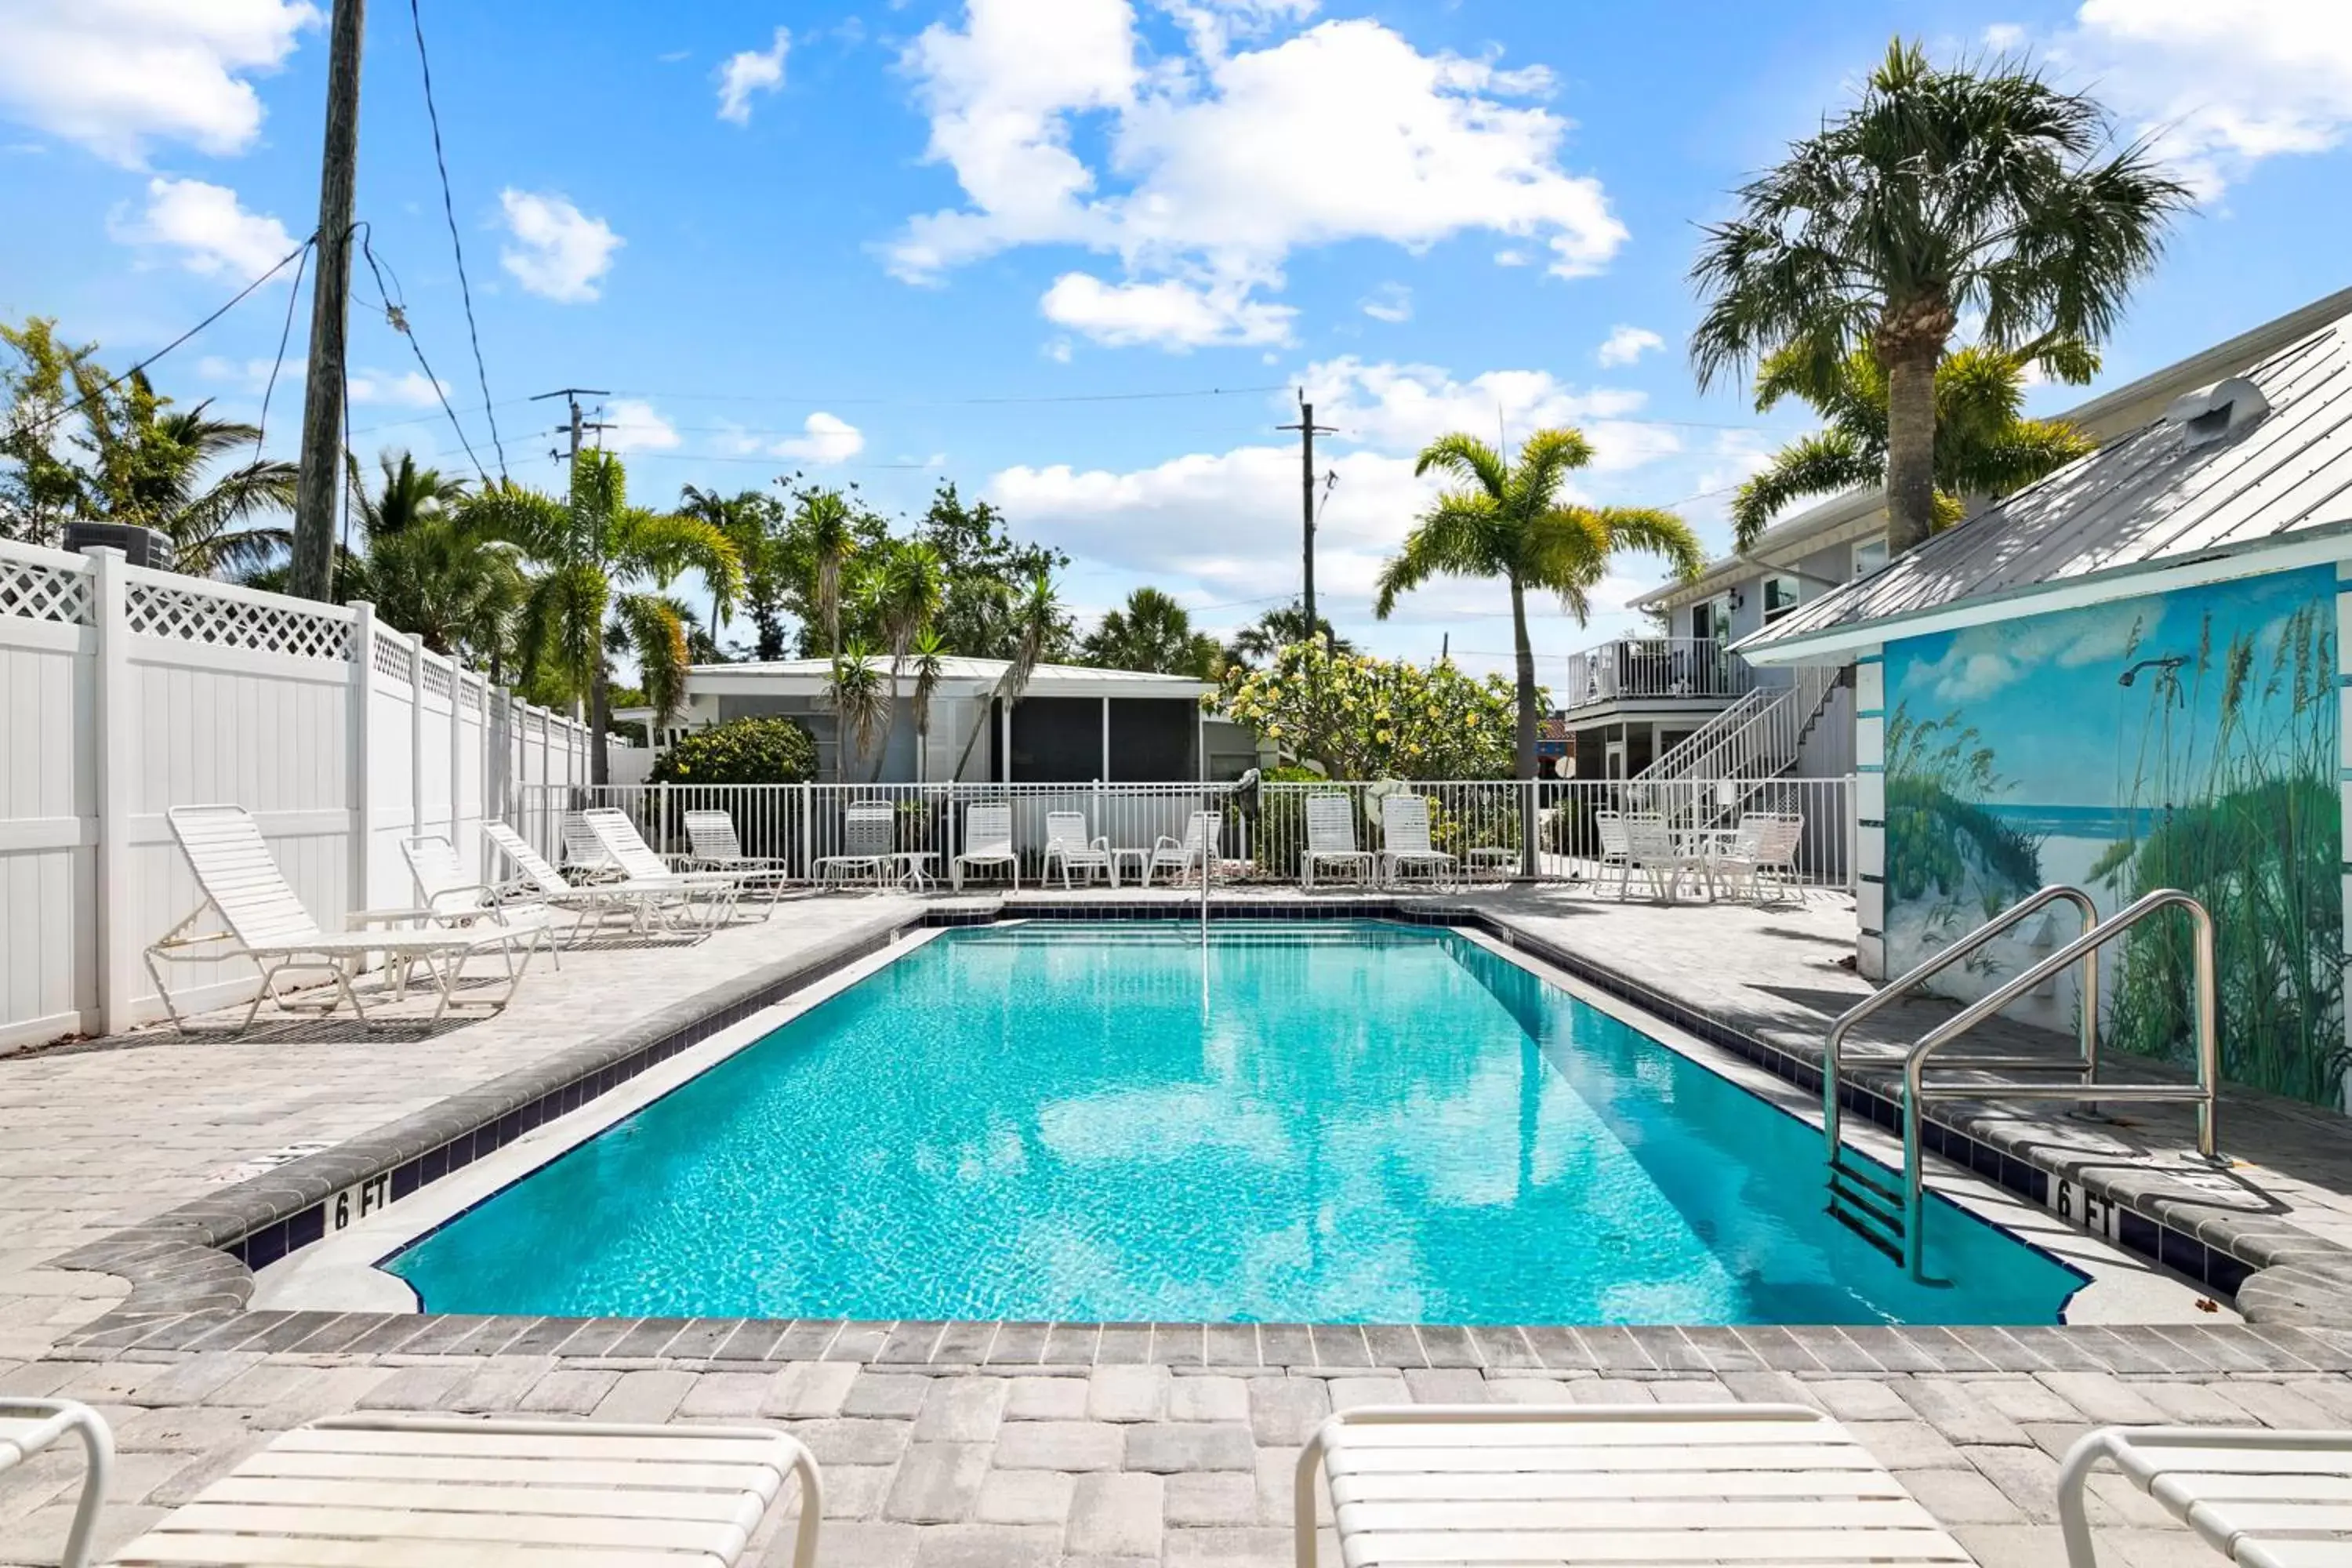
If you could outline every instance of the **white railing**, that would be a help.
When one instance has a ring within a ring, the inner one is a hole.
[[[1685,821],[1714,822],[1747,804],[1750,784],[1784,776],[1798,766],[1805,739],[1843,673],[1839,667],[1812,665],[1796,668],[1788,685],[1759,686],[1699,731],[1654,762],[1633,781],[1646,792],[1645,804]]]
[[[1699,638],[1656,637],[1618,639],[1568,657],[1567,680],[1559,698],[1566,711],[1623,699],[1734,699],[1748,691],[1755,682],[1752,668],[1717,640]]]
[[[1010,804],[1025,886],[1042,873],[1048,813],[1076,812],[1086,819],[1085,837],[1129,853],[1122,879],[1131,881],[1156,844],[1181,839],[1191,812],[1214,810],[1221,820],[1218,882],[1271,885],[1300,881],[1307,795],[1339,793],[1352,802],[1357,848],[1380,849],[1380,793],[1403,788],[1430,801],[1433,846],[1459,858],[1465,879],[1597,885],[1605,871],[1595,823],[1599,812],[1644,810],[1640,785],[1622,781],[1338,782],[1266,784],[1252,801],[1229,784],[1194,783],[1074,784],[852,784],[541,786],[517,791],[510,819],[551,860],[563,856],[563,816],[594,805],[625,809],[655,847],[682,858],[689,853],[684,814],[716,809],[730,816],[746,855],[778,859],[791,879],[812,881],[817,862],[845,849],[849,806],[879,802],[896,807],[895,851],[936,854],[943,869],[961,847],[965,811],[974,805]],[[1853,886],[1856,799],[1853,777],[1750,781],[1726,821],[1736,824],[1738,810],[1796,814],[1806,823],[1793,878],[1805,886],[1850,889]]]

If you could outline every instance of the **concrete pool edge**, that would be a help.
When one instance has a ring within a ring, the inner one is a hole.
[[[329,1352],[355,1349],[503,1350],[516,1342],[492,1325],[534,1321],[366,1313],[248,1311],[256,1260],[265,1265],[326,1235],[326,1206],[341,1199],[362,1205],[371,1184],[383,1183],[382,1202],[394,1202],[593,1100],[760,1010],[920,928],[986,923],[1001,918],[1170,918],[1169,905],[1059,904],[998,899],[941,903],[917,919],[851,932],[815,952],[752,971],[590,1044],[566,1051],[367,1135],[214,1194],[70,1253],[61,1266],[112,1274],[131,1283],[131,1297],[60,1347],[91,1352],[229,1348]],[[1802,1087],[1813,1068],[1798,1051],[1741,1033],[1513,926],[1504,913],[1436,899],[1349,898],[1281,905],[1212,901],[1213,917],[1239,920],[1365,918],[1475,929]],[[2240,1237],[2255,1252],[2275,1249],[2297,1276],[2352,1279],[2352,1252],[2281,1222]],[[1965,1115],[1931,1122],[1929,1142],[1999,1185],[2021,1171],[2048,1181],[2065,1178],[1978,1138]],[[2299,1279],[2274,1300],[2248,1286],[2239,1303],[2257,1323],[2327,1327],[2352,1323]],[[1377,1334],[1401,1360],[1344,1364],[1456,1365],[1424,1342],[1474,1331],[1343,1329],[1328,1331],[1369,1343]],[[930,1325],[941,1350],[1020,1325]],[[1864,1082],[1854,1085],[1851,1105],[1862,1116],[1885,1122],[1892,1108]],[[1252,1332],[1283,1355],[1307,1326],[1270,1324]],[[457,1164],[427,1173],[424,1162],[436,1149],[480,1142]],[[1123,1346],[1140,1327],[1147,1348],[1154,1338],[1149,1325],[1097,1325],[1107,1342]],[[723,1322],[729,1342],[762,1321],[698,1320],[705,1335]],[[2220,1243],[2242,1279],[2263,1265]],[[825,1331],[825,1349],[849,1331],[836,1322],[809,1326],[803,1339]],[[1233,1325],[1165,1325],[1185,1337]],[[2126,1235],[2117,1247],[2166,1264],[2162,1252],[2134,1247]],[[2082,1176],[2083,1191],[2104,1194],[2095,1172]],[[640,1342],[652,1331],[627,1320]],[[2145,1201],[2117,1193],[2114,1204]]]

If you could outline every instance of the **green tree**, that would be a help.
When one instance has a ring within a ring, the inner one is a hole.
[[[918,773],[919,777],[927,759],[931,705],[945,671],[945,661],[949,655],[945,643],[935,629],[927,628],[917,635],[908,654],[907,666],[914,679],[909,704],[917,737]]]
[[[833,657],[821,700],[835,716],[837,746],[836,778],[847,778],[856,760],[871,755],[875,760],[875,775],[878,778],[883,747],[877,741],[887,737],[892,700],[879,663],[862,639],[853,637],[843,649]]]
[[[656,759],[650,776],[653,782],[705,784],[801,784],[815,779],[818,752],[807,728],[788,718],[754,716],[738,719],[685,734]]]
[[[1861,349],[1871,354],[1887,380],[1885,464],[1889,555],[1910,550],[1933,531],[1936,482],[1937,370],[1963,314],[1981,317],[1981,343],[2032,360],[2053,342],[2100,343],[2118,319],[2130,286],[2154,265],[2167,224],[2189,195],[2137,143],[2116,149],[2106,114],[2092,98],[2059,91],[2026,68],[1998,59],[1985,69],[1933,67],[1922,48],[1895,40],[1864,85],[1859,103],[1792,147],[1785,162],[1739,189],[1738,216],[1708,226],[1692,277],[1709,300],[1689,348],[1701,384],[1785,351],[1822,368]]]
[[[1151,585],[1134,588],[1122,606],[1109,610],[1081,645],[1081,658],[1088,664],[1109,668],[1215,679],[1224,655],[1215,639],[1193,629],[1189,613],[1171,595]]]
[[[1310,636],[1302,602],[1295,598],[1288,605],[1265,612],[1257,620],[1236,632],[1223,651],[1226,665],[1258,666],[1291,644],[1307,641]],[[1318,615],[1313,631],[1335,653],[1355,652],[1352,643],[1338,636],[1328,618]]]
[[[1330,778],[1354,780],[1400,777],[1415,780],[1495,779],[1512,775],[1514,692],[1500,677],[1471,678],[1447,661],[1426,667],[1349,654],[1303,641],[1278,649],[1263,669],[1233,669],[1211,706],[1275,744],[1286,754],[1313,762]]]
[[[824,657],[837,656],[842,647],[843,579],[853,559],[873,540],[871,532],[861,539],[860,516],[840,491],[827,489],[800,491],[790,528],[790,546],[804,566],[807,585],[803,604],[803,626],[823,628]],[[877,532],[880,519],[871,519]]]
[[[384,625],[416,635],[435,652],[467,659],[502,676],[510,661],[515,624],[529,589],[518,545],[486,534],[458,515],[467,493],[464,482],[416,464],[406,451],[379,453],[380,484],[371,492],[354,461],[348,478],[364,552],[338,559],[334,584],[337,602],[371,601]],[[287,569],[273,566],[267,581],[274,588]]]
[[[58,341],[53,318],[30,317],[21,328],[0,324],[0,342],[11,350],[14,361],[0,371],[0,393],[6,400],[5,424],[0,426],[0,536],[42,545],[56,544],[64,523],[85,514],[87,481],[69,432],[58,429],[78,393],[78,372],[96,351],[96,344],[71,346]]]
[[[1534,779],[1539,701],[1525,601],[1529,591],[1552,593],[1580,626],[1590,617],[1589,592],[1600,584],[1619,552],[1640,551],[1664,555],[1679,576],[1696,576],[1705,561],[1696,538],[1679,516],[1658,509],[1586,506],[1559,499],[1569,473],[1590,463],[1592,449],[1580,432],[1566,428],[1537,431],[1523,444],[1516,465],[1478,438],[1459,433],[1437,438],[1419,456],[1416,474],[1440,470],[1460,481],[1425,512],[1378,578],[1374,614],[1386,620],[1400,596],[1436,576],[1502,578],[1509,590],[1517,673],[1516,777]]]
[[[2053,379],[2080,385],[2097,373],[2097,356],[2077,342],[2063,341],[2045,345],[2032,361],[2018,353],[1974,345],[1948,354],[1936,369],[1935,506],[1937,529],[1960,520],[1969,496],[1997,497],[2032,482],[2095,447],[2090,438],[2066,421],[2026,418],[2022,413],[2025,374],[2030,364]],[[1887,377],[1874,354],[1864,349],[1823,363],[1798,349],[1784,349],[1766,357],[1757,381],[1757,407],[1765,413],[1791,395],[1810,403],[1827,421],[1826,428],[1783,447],[1766,468],[1741,485],[1730,510],[1738,550],[1751,550],[1776,512],[1794,500],[1877,485],[1885,471],[1887,446]]]
[[[782,552],[782,508],[776,497],[756,489],[744,489],[730,497],[689,484],[682,488],[677,515],[705,521],[724,535],[733,546],[740,571],[743,605],[754,623],[759,658],[782,658],[781,583],[777,558]],[[737,607],[724,577],[705,584],[711,603],[703,644],[717,659],[720,627]],[[766,651],[772,638],[774,652]]]
[[[948,645],[965,656],[1012,659],[1022,643],[1041,631],[1025,618],[1036,607],[1028,602],[1028,588],[1041,578],[1049,578],[1068,566],[1068,555],[1050,547],[1014,539],[1003,515],[986,500],[965,504],[952,482],[940,483],[916,528],[916,535],[938,552],[948,587],[936,624]],[[1054,624],[1043,629],[1045,659],[1057,659],[1068,654],[1075,643],[1075,621],[1055,604]]]
[[[896,724],[898,684],[914,640],[930,632],[946,598],[946,576],[938,554],[927,542],[918,540],[895,540],[870,558],[861,592],[871,618],[880,626],[889,656],[889,674],[882,746],[877,751],[872,779],[878,781],[888,741]]]
[[[684,701],[690,612],[658,590],[690,571],[730,598],[741,590],[740,562],[727,535],[704,520],[651,511],[627,502],[625,467],[613,454],[587,451],[574,464],[568,499],[560,500],[510,482],[496,482],[466,500],[459,516],[487,536],[516,543],[535,567],[518,621],[519,651],[525,679],[575,701],[585,699],[595,740],[591,780],[601,784],[610,777],[605,735],[611,704],[606,635],[634,655],[657,730],[667,725]]]

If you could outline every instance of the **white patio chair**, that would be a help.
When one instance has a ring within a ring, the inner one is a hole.
[[[1620,902],[1626,899],[1632,870],[1630,843],[1622,814],[1615,811],[1595,812],[1594,821],[1600,848],[1599,868],[1594,885],[1596,893],[1612,868],[1617,874]]]
[[[1356,810],[1353,801],[1346,795],[1328,793],[1309,794],[1305,800],[1306,847],[1301,855],[1301,881],[1309,890],[1317,886],[1318,867],[1327,863],[1352,868],[1355,881],[1374,881],[1376,855],[1358,847],[1356,838]]]
[[[1622,820],[1627,837],[1627,878],[1638,873],[1649,881],[1659,902],[1675,903],[1684,874],[1693,872],[1706,873],[1706,858],[1684,846],[1662,815],[1629,814]],[[1621,900],[1625,888],[1621,880]]]
[[[507,823],[485,822],[484,834],[512,864],[538,899],[555,908],[580,910],[574,928],[575,935],[592,921],[599,922],[614,912],[627,916],[632,930],[640,931],[657,917],[665,926],[672,925],[671,914],[685,916],[688,924],[708,924],[695,914],[695,889],[681,879],[667,876],[654,882],[603,881],[574,886]]]
[[[110,1430],[97,1412],[76,1401],[0,1396],[0,1475],[40,1454],[70,1433],[79,1438],[85,1456],[83,1480],[60,1560],[60,1568],[88,1568],[97,1521],[111,1479],[114,1448]]]
[[[896,810],[889,803],[866,802],[848,805],[845,812],[842,852],[817,858],[813,871],[819,885],[845,885],[852,876],[870,873],[877,889],[883,886],[895,854]]]
[[[500,889],[471,877],[463,867],[450,839],[442,834],[404,837],[399,844],[418,891],[420,907],[429,914],[429,923],[466,931],[494,926],[532,937],[533,945],[547,951],[555,968],[561,969],[560,951],[553,939],[553,911],[543,902],[500,902]]]
[[[1731,842],[1717,853],[1712,865],[1736,897],[1743,886],[1747,896],[1760,900],[1769,887],[1776,898],[1802,897],[1794,865],[1802,842],[1804,817],[1795,814],[1754,813],[1742,816]]]
[[[754,857],[744,854],[732,815],[725,810],[688,810],[682,816],[691,851],[684,868],[737,875],[747,890],[756,889],[765,894],[761,919],[768,919],[791,873],[789,858],[775,857]]]
[[[744,1561],[760,1529],[797,1489],[793,1568],[815,1568],[824,1497],[818,1468],[806,1447],[784,1433],[756,1426],[625,1425],[500,1418],[363,1415],[325,1419],[286,1432],[155,1523],[114,1561],[122,1568],[185,1568],[192,1564],[333,1563],[351,1568],[415,1568],[430,1563],[492,1568],[614,1563],[727,1568]]]
[[[1822,1412],[1794,1405],[1370,1406],[1349,1410],[1328,1418],[1301,1450],[1295,1480],[1294,1542],[1297,1568],[1316,1568],[1318,1476],[1328,1475],[1336,1533],[1348,1568],[1447,1563],[1795,1565],[1800,1563],[1965,1568],[1975,1561],[1853,1435]]]
[[[1376,875],[1392,887],[1401,883],[1402,871],[1416,867],[1428,870],[1433,884],[1442,889],[1451,884],[1459,865],[1456,856],[1435,849],[1432,842],[1429,805],[1425,797],[1408,794],[1384,795],[1381,801],[1382,846],[1376,861]]]
[[[740,877],[722,872],[677,872],[646,842],[625,813],[617,808],[604,807],[584,811],[582,816],[611,860],[620,868],[625,881],[643,885],[667,881],[683,891],[701,894],[709,924],[716,927],[730,917],[742,885]]]
[[[1190,878],[1208,854],[1217,853],[1223,821],[1218,812],[1196,811],[1190,814],[1182,840],[1163,835],[1156,838],[1144,866],[1143,886],[1150,887],[1154,873],[1166,868],[1172,881],[1180,882]]]
[[[2069,1568],[2097,1568],[2084,1493],[2089,1476],[2104,1462],[2112,1465],[2221,1555],[2244,1568],[2329,1568],[2352,1562],[2352,1430],[2290,1430],[2231,1427],[2105,1427],[2078,1438],[2062,1463],[2057,1484],[2057,1515]]]
[[[584,813],[578,811],[560,812],[558,821],[563,863],[574,886],[592,881],[616,879],[623,874],[585,821]]]
[[[1115,883],[1116,871],[1108,837],[1087,837],[1087,821],[1083,812],[1048,812],[1045,818],[1046,844],[1040,873],[1041,880],[1050,878],[1056,865],[1060,867],[1066,889],[1071,887],[1071,872],[1083,871],[1088,885],[1098,872]]]
[[[436,984],[436,1024],[453,1005],[503,1009],[518,989],[532,948],[515,932],[500,927],[487,933],[421,927],[432,911],[416,909],[354,911],[341,933],[321,931],[282,874],[250,814],[240,805],[216,805],[173,806],[166,819],[205,897],[198,908],[145,950],[145,964],[175,1026],[186,1033],[186,1022],[164,984],[160,964],[246,957],[261,966],[261,983],[240,1028],[249,1029],[265,999],[288,1011],[315,1008],[323,1014],[346,1002],[363,1023],[368,1018],[351,979],[371,953],[384,953],[395,984],[404,987],[411,966],[421,963]],[[508,984],[493,1001],[457,1003],[455,990],[467,959],[488,952],[503,957]],[[278,988],[280,978],[296,973],[322,974],[333,983],[334,998],[296,1008]],[[185,935],[210,910],[218,913],[226,931]],[[207,950],[193,955],[182,951],[193,946]]]
[[[973,805],[967,809],[963,850],[953,858],[950,868],[951,886],[961,890],[966,867],[1002,866],[1007,870],[1013,891],[1019,891],[1019,860],[1014,847],[1011,806],[1001,805]]]

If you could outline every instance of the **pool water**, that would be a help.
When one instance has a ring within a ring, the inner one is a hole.
[[[1924,1287],[1825,1215],[1820,1133],[1714,1073],[1454,932],[1381,922],[1235,923],[1211,929],[1173,921],[1020,923],[945,932],[428,1235],[386,1262],[437,1312],[1002,1320],[1493,1323],[2054,1322],[2081,1275],[1938,1199],[1928,1218],[1929,1273],[1953,1284]]]

